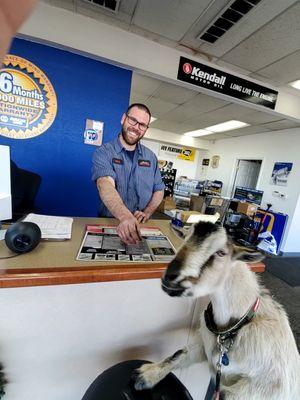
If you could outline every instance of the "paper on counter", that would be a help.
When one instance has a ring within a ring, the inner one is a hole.
[[[0,241],[3,240],[4,240],[6,231],[8,230],[5,229],[0,229]]]
[[[73,218],[67,217],[63,217],[43,215],[35,214],[32,213],[27,215],[23,221],[28,222],[32,222],[38,225],[41,230],[42,234],[42,239],[71,239],[72,228]]]

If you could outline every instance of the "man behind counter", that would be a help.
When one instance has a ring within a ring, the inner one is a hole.
[[[127,244],[136,244],[140,239],[140,223],[146,222],[151,216],[163,199],[164,188],[155,154],[149,149],[139,143],[149,127],[151,116],[150,110],[144,104],[136,103],[129,106],[121,119],[122,129],[117,139],[102,145],[95,151],[93,158],[92,179],[96,182],[102,202],[99,212],[100,217],[116,217],[119,221],[117,231],[122,240]]]

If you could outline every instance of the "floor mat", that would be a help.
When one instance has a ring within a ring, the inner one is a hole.
[[[291,286],[294,287],[300,286],[300,257],[273,257],[271,258],[265,258],[264,262],[266,266],[266,270],[270,273],[281,279]]]

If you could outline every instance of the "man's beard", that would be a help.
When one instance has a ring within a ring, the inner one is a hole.
[[[124,140],[126,144],[130,145],[134,145],[139,142],[140,138],[139,134],[136,138],[133,138],[129,137],[128,132],[127,134],[128,129],[126,130],[123,125],[122,128],[121,133]]]

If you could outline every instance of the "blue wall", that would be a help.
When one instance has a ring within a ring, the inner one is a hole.
[[[42,177],[42,182],[36,203],[41,213],[56,215],[85,216],[97,216],[98,196],[95,184],[91,180],[91,159],[95,146],[83,144],[83,135],[87,118],[104,122],[104,132],[103,143],[116,137],[120,129],[120,118],[128,106],[131,83],[131,71],[97,61],[65,51],[19,39],[15,39],[9,53],[20,56],[36,64],[47,76],[51,82],[56,92],[58,107],[56,118],[50,128],[39,136],[24,140],[7,138],[0,135],[0,144],[10,145],[11,151],[11,157],[19,167],[39,173]]]

